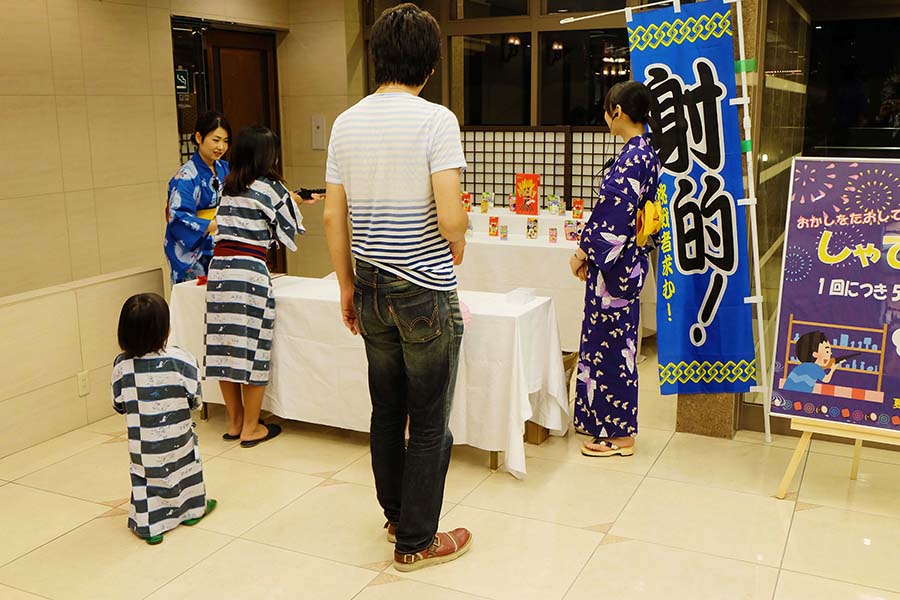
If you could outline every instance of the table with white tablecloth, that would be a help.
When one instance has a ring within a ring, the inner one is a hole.
[[[455,442],[494,452],[504,451],[506,469],[518,477],[525,474],[524,427],[528,419],[562,436],[568,427],[568,405],[554,302],[549,298],[513,299],[501,294],[459,291],[459,297],[473,315],[463,338],[458,377],[450,423]],[[282,418],[368,432],[371,409],[367,380],[367,363],[362,338],[350,334],[341,322],[337,280],[284,277],[274,279],[276,312],[270,380],[263,408]],[[191,282],[173,286],[171,300],[172,342],[190,351],[202,361],[206,288]],[[203,381],[204,402],[223,403],[216,381]]]
[[[536,295],[553,298],[557,313],[562,349],[566,351],[578,351],[584,304],[584,284],[570,274],[569,259],[576,249],[576,242],[565,240],[561,223],[572,216],[559,216],[543,213],[538,216],[538,239],[532,240],[526,238],[525,229],[528,217],[495,208],[489,214],[471,213],[469,217],[475,230],[467,235],[467,245],[463,264],[456,268],[460,288],[505,293],[518,287],[534,288]],[[656,332],[656,284],[652,262],[641,297],[641,325],[645,336]],[[487,236],[488,218],[496,215],[501,225],[507,224],[510,232],[508,240]],[[552,226],[558,227],[558,242],[550,243],[547,236],[547,229]]]

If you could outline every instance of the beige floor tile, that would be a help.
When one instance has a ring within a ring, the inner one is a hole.
[[[127,441],[123,439],[100,444],[17,480],[24,485],[94,502],[101,503],[123,498],[129,497],[131,490],[129,471],[129,454]]]
[[[489,452],[467,446],[454,446],[445,486],[444,503],[457,503],[470,493],[491,474],[489,467]],[[371,463],[371,455],[367,454],[334,475],[334,479],[374,487],[374,479]]]
[[[467,507],[459,505],[441,521],[441,531],[464,526],[473,532],[472,547],[466,555],[451,563],[406,574],[390,569],[390,573],[430,584],[500,600],[511,599],[522,600],[560,598],[573,582],[603,537],[598,533]]]
[[[831,442],[813,439],[810,446],[811,452],[852,458],[854,450],[854,445]],[[893,464],[900,464],[900,446],[895,450],[889,450],[867,447],[864,444],[861,455],[862,459]]]
[[[484,597],[468,594],[415,581],[402,579],[381,584],[374,582],[364,589],[354,600],[473,600]]]
[[[0,597],[4,600],[39,600],[43,597],[19,590],[0,584]]]
[[[850,479],[852,459],[829,455],[811,453],[807,462],[798,499],[802,502],[900,518],[900,465],[865,460],[861,461],[858,478],[855,482]]]
[[[245,540],[235,540],[151,595],[147,600],[167,600],[209,598],[232,598],[269,600],[305,598],[326,600],[351,599],[378,574],[372,571],[345,565]]]
[[[284,431],[278,438],[252,448],[234,448],[222,454],[225,458],[310,474],[338,471],[350,465],[368,452],[368,438],[365,434],[287,421],[283,423]]]
[[[217,456],[238,446],[240,440],[230,441],[222,440],[222,434],[226,433],[227,426],[225,413],[223,409],[219,411],[214,411],[211,406],[209,421],[201,421],[199,413],[194,413],[195,430],[198,436],[198,441],[202,455],[213,456]]]
[[[204,475],[208,496],[218,500],[219,505],[215,512],[201,522],[198,527],[233,536],[239,536],[323,481],[319,478],[292,472],[215,457],[204,463]]]
[[[677,411],[677,398],[673,395],[660,395],[658,391],[641,388],[639,392],[639,411],[638,415],[639,429],[645,427],[669,431],[675,431]]]
[[[81,430],[91,432],[114,436],[117,436],[127,432],[127,429],[125,416],[116,414],[110,416],[90,424],[81,428]]]
[[[541,458],[568,462],[643,475],[647,473],[669,441],[673,432],[648,428],[642,428],[636,440],[635,455],[628,457],[619,456],[606,458],[587,457],[581,454],[581,449],[584,442],[589,441],[588,437],[575,434],[573,430],[565,437],[552,436],[540,445],[526,444],[526,456],[530,458]]]
[[[463,505],[576,527],[588,527],[615,521],[641,481],[641,476],[577,464],[535,458],[528,461],[528,476],[523,480],[518,480],[503,472],[494,473],[462,502]]]
[[[392,560],[394,547],[386,541],[383,528],[384,517],[375,497],[374,488],[347,483],[316,487],[241,537],[243,538],[357,566]]]
[[[109,436],[82,430],[75,430],[9,456],[0,460],[0,478],[7,480],[14,480],[51,465],[109,440]]]
[[[900,519],[896,519],[826,507],[795,513],[782,567],[788,570],[894,591],[900,593],[900,573],[896,567],[900,562]]]
[[[627,541],[620,543],[600,546],[568,593],[566,599],[577,600],[594,597],[598,590],[615,590],[615,597],[633,600],[670,600],[674,599],[719,600],[725,598],[753,600],[771,600],[778,574],[777,569],[769,567],[636,541]]]
[[[900,595],[885,591],[846,583],[783,570],[780,574],[774,600],[900,600]]]
[[[776,567],[781,559],[795,503],[761,496],[670,481],[647,478],[641,485],[610,532],[615,535]]]
[[[490,464],[490,452],[468,446],[455,446],[452,454],[445,485],[444,501],[458,503],[466,497],[491,475]]]
[[[97,600],[145,597],[164,583],[167,574],[175,575],[186,570],[233,539],[227,536],[195,528],[181,527],[166,534],[163,544],[151,547],[137,538],[127,528],[123,519],[106,518],[93,520],[16,561],[0,568],[0,582],[51,598],[62,600]]]
[[[371,461],[371,454],[367,454],[358,459],[348,466],[334,474],[332,478],[336,480],[363,485],[374,488],[375,484]]]
[[[0,565],[7,563],[75,528],[107,511],[108,507],[13,484],[0,487],[0,531],[2,531],[2,543],[0,543]]]
[[[681,433],[676,433],[648,474],[652,477],[769,496],[776,491],[793,454],[791,450],[767,445],[753,444]],[[798,473],[788,490],[795,491],[799,488],[800,478]]]
[[[765,440],[765,434],[762,432],[746,430],[741,430],[735,433],[734,441],[750,443],[767,444]],[[793,436],[773,434],[772,439],[771,446],[793,450],[796,448],[799,441],[799,436]]]

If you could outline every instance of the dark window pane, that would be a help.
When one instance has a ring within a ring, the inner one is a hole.
[[[827,21],[814,22],[806,111],[806,154],[819,156],[900,157],[900,45],[884,42],[896,38],[900,19]],[[778,63],[779,71],[770,70],[767,59],[766,69],[767,83],[770,75],[791,81],[795,71],[803,71],[803,60],[790,52]]]
[[[463,0],[461,4],[456,0],[451,3],[451,18],[456,19],[519,16],[528,14],[528,0]]]
[[[363,0],[363,15],[365,19],[365,24],[371,26],[384,10],[398,5],[408,1],[431,13],[436,19],[440,19],[439,0]]]
[[[531,37],[529,33],[515,33],[511,34],[455,37],[451,41],[453,62],[451,66],[452,79],[451,104],[455,112],[464,115],[464,123],[468,125],[528,125],[530,121],[530,91]],[[456,77],[462,76],[462,86],[458,86]]]
[[[626,4],[625,0],[547,0],[548,13],[583,12],[598,12],[625,8]]]
[[[540,121],[541,125],[605,125],[602,104],[608,89],[617,82],[631,80],[630,62],[626,29],[601,30],[540,33],[540,48],[541,52]]]

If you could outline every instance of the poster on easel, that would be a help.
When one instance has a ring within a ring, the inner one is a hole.
[[[794,159],[789,197],[773,369],[771,414],[792,418],[802,417],[834,423],[900,431],[900,161],[880,159],[848,159],[798,158]]]

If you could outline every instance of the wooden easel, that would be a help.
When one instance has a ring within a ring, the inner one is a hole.
[[[900,433],[894,431],[871,428],[848,424],[827,422],[803,417],[796,417],[791,419],[791,429],[803,432],[783,478],[775,495],[777,499],[784,499],[791,482],[803,457],[810,445],[812,434],[816,433],[855,440],[853,459],[850,475],[850,479],[855,481],[858,476],[863,441],[876,442],[891,445],[900,445]]]

